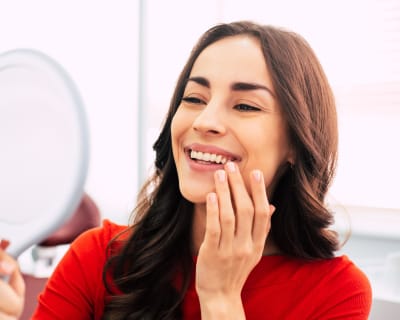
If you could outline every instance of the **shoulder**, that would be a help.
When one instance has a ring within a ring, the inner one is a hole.
[[[372,293],[370,283],[366,275],[346,256],[311,261],[286,256],[264,257],[249,277],[243,292],[253,299],[257,295],[260,301],[260,310],[264,310],[266,301],[270,301],[273,306],[276,318],[298,318],[301,314],[301,318],[324,319],[330,318],[353,319],[351,320],[366,319],[370,310],[372,301]]]
[[[369,280],[363,271],[346,256],[344,255],[329,259],[325,259],[312,261],[305,261],[293,259],[290,263],[294,276],[294,280],[299,283],[302,283],[304,287],[308,287],[316,292],[320,299],[343,299],[353,296],[364,296],[367,302],[371,297],[371,288]]]
[[[79,268],[79,272],[85,277],[92,278],[97,275],[101,275],[103,271],[103,268],[108,258],[111,247],[115,248],[115,241],[112,241],[121,234],[125,234],[130,229],[126,226],[116,224],[108,220],[104,220],[101,226],[85,231],[72,242],[69,249],[62,259],[58,269],[62,269]],[[118,243],[118,248],[122,247],[120,240]]]
[[[93,246],[98,247],[105,248],[111,240],[128,230],[128,226],[114,223],[109,220],[105,219],[100,227],[93,228],[86,231],[76,238],[74,242],[71,245],[71,249],[76,250],[81,250],[89,249]]]
[[[313,285],[316,283],[330,283],[330,285],[339,287],[349,282],[365,288],[368,290],[370,287],[369,281],[365,274],[346,256],[335,257],[330,259],[313,260],[311,261],[285,256],[272,256],[263,258],[250,276],[251,278],[255,278],[259,284],[261,278],[266,286],[272,283],[283,283],[289,280],[292,283],[309,283]]]
[[[317,268],[313,268],[314,278],[314,282],[317,288],[319,287],[318,293],[320,297],[321,304],[319,309],[321,316],[326,314],[338,316],[343,315],[349,315],[354,314],[353,319],[366,319],[370,310],[372,302],[372,291],[369,279],[363,271],[357,266],[346,256],[340,256],[332,259],[316,262]]]
[[[363,271],[351,261],[348,257],[344,255],[331,259],[323,260],[315,262],[316,266],[313,268],[315,273],[316,273],[316,277],[320,277],[324,279],[324,281],[328,282],[338,288],[343,287],[349,287],[355,289],[363,289],[370,292],[370,283],[367,277]]]
[[[110,244],[114,238],[128,230],[128,226],[118,225],[108,220],[104,220],[101,226],[87,230],[77,237],[71,244],[69,249],[59,264],[59,269],[64,266],[69,267],[85,266],[81,272],[90,274],[91,276],[94,269],[99,269],[96,271],[101,272],[107,257],[107,252]]]

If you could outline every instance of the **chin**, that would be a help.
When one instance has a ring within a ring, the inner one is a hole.
[[[188,187],[184,186],[180,186],[180,191],[183,197],[190,202],[197,204],[205,203],[207,194],[212,190],[211,188],[208,190],[203,187],[201,188],[196,188],[192,186]]]

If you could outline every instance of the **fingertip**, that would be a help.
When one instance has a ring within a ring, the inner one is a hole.
[[[255,181],[257,182],[261,182],[262,176],[262,174],[260,170],[257,169],[252,171],[252,175]]]
[[[10,275],[14,271],[15,267],[13,264],[7,261],[0,261],[0,270],[1,270],[3,274]]]
[[[223,170],[217,170],[215,173],[216,179],[221,183],[225,182],[226,178],[226,172]]]
[[[274,205],[270,204],[270,209],[271,215],[275,212],[276,208]]]

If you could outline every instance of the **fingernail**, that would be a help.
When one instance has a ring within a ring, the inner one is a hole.
[[[217,200],[216,195],[215,193],[209,193],[208,196],[208,200],[212,203],[216,203]]]
[[[3,273],[10,274],[11,274],[14,269],[14,265],[6,261],[0,261],[0,268],[5,272]]]
[[[217,173],[218,180],[221,182],[224,182],[226,178],[226,174],[225,171],[222,170],[218,170]]]
[[[229,161],[226,166],[227,166],[228,171],[231,172],[235,172],[236,168],[235,169],[235,164],[233,162]]]
[[[253,176],[256,181],[259,182],[261,181],[261,174],[260,170],[254,170],[253,172]]]
[[[1,239],[0,242],[0,249],[5,250],[6,250],[10,243],[9,241],[5,239]]]

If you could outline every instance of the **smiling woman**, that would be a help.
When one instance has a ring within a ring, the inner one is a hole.
[[[155,190],[149,196],[145,185],[136,217],[136,223],[130,243],[122,254],[115,256],[109,261],[115,278],[124,296],[117,294],[107,308],[107,313],[113,314],[114,310],[130,310],[156,318],[208,319],[214,317],[231,319],[233,314],[239,318],[301,319],[339,317],[343,319],[366,319],[370,308],[371,294],[368,279],[345,257],[334,258],[337,241],[336,235],[327,229],[333,217],[324,205],[324,199],[334,172],[337,146],[337,131],[335,105],[331,90],[320,64],[306,42],[299,35],[276,28],[244,22],[217,26],[206,32],[195,47],[179,78],[162,131],[154,146],[156,153],[156,173],[148,182]],[[228,160],[224,166],[209,161],[213,156]],[[149,307],[145,301],[162,301]],[[146,283],[147,291],[141,286],[134,288],[137,283]],[[253,87],[267,87],[270,92]],[[128,264],[131,272],[124,274]]]
[[[218,319],[367,319],[371,304],[371,290],[368,279],[346,256],[334,256],[339,244],[337,234],[329,229],[333,219],[324,201],[335,170],[337,147],[336,111],[332,91],[317,58],[306,41],[298,34],[275,27],[244,21],[215,25],[206,31],[195,46],[179,77],[163,127],[154,147],[156,154],[154,173],[144,185],[130,226],[122,226],[106,221],[102,227],[89,231],[75,241],[49,280],[33,319]]]

